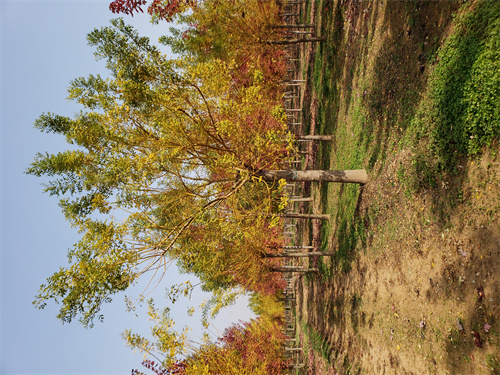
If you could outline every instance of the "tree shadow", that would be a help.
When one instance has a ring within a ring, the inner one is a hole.
[[[444,338],[446,356],[444,360],[452,373],[467,373],[470,369],[467,364],[478,349],[471,331],[476,331],[480,338],[480,344],[483,349],[488,345],[487,341],[493,338],[494,332],[500,332],[500,322],[498,318],[498,307],[492,298],[491,293],[499,288],[498,282],[485,275],[497,275],[500,256],[498,240],[500,233],[497,227],[491,228],[478,228],[452,247],[457,249],[457,254],[451,254],[451,259],[447,259],[440,271],[439,277],[435,279],[430,279],[430,287],[425,293],[426,300],[435,305],[449,302],[462,301],[466,310],[465,315],[450,326],[435,327],[443,331],[448,331],[448,336]],[[486,322],[491,325],[491,333],[485,333],[484,326]]]
[[[459,2],[448,2],[388,1],[384,13],[383,27],[385,31],[379,52],[374,61],[373,80],[369,88],[363,94],[363,102],[368,111],[367,116],[364,120],[362,130],[358,139],[358,145],[368,151],[368,167],[371,171],[378,160],[385,160],[390,137],[395,135],[398,139],[409,125],[417,110],[417,105],[427,84],[427,66],[435,57],[438,48],[453,18],[451,16],[459,6]]]

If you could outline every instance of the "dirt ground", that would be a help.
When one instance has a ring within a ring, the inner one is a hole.
[[[306,374],[490,374],[500,372],[500,364],[494,362],[500,357],[500,158],[497,152],[485,152],[481,158],[462,160],[457,176],[443,176],[436,188],[417,192],[408,191],[404,173],[411,168],[413,150],[400,141],[404,133],[378,126],[372,129],[381,147],[366,153],[373,180],[360,189],[356,217],[363,223],[366,236],[352,257],[347,271],[334,267],[330,274],[301,275],[296,281],[298,333],[305,351]],[[404,108],[415,105],[426,85],[428,67],[421,51],[441,43],[453,27],[452,16],[459,6],[453,2],[442,2],[442,6],[420,2],[368,1],[343,1],[340,8],[335,1],[320,2],[324,9],[342,9],[344,21],[338,75],[339,101],[336,113],[337,122],[349,129],[353,122],[353,99],[361,94],[368,102],[379,96],[378,104],[385,110],[369,115],[383,124],[388,113],[397,120],[404,118]],[[329,224],[313,223],[310,229],[307,223],[302,229],[304,245],[311,240],[306,233],[312,233],[313,244],[317,247],[323,242],[321,225],[331,225],[328,241],[329,251],[338,249],[334,220]],[[303,187],[306,192],[310,189],[315,200],[313,211],[324,211],[323,186]],[[420,4],[426,8],[421,20],[410,20],[405,3]],[[313,93],[303,99],[311,105],[311,131],[315,132],[318,101]],[[316,47],[309,47],[305,61],[311,65]],[[410,81],[417,94],[410,97],[404,92]],[[397,51],[398,56],[407,55],[406,62],[389,58]],[[311,157],[307,168],[313,168],[318,161]],[[310,9],[313,18],[318,13],[313,5]],[[339,193],[339,187],[327,191]]]
[[[450,228],[443,228],[431,216],[433,197],[424,195],[408,200],[396,176],[399,160],[393,160],[378,180],[364,186],[360,215],[366,215],[373,207],[373,201],[379,202],[377,221],[366,223],[368,230],[368,245],[364,253],[358,254],[349,273],[335,273],[328,281],[317,275],[312,280],[298,279],[298,314],[323,337],[331,351],[331,367],[322,362],[321,354],[311,352],[310,374],[344,373],[349,370],[361,369],[360,373],[395,374],[462,374],[489,373],[485,364],[488,354],[498,354],[500,325],[500,289],[499,276],[500,254],[500,220],[497,214],[491,217],[487,208],[500,205],[500,163],[484,157],[479,165],[471,166],[469,176],[477,179],[491,162],[489,177],[483,177],[488,187],[479,194],[467,185],[463,189],[474,204],[463,203],[453,209]],[[480,347],[476,346],[473,330],[480,335]]]

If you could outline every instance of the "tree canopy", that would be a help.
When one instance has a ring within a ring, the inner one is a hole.
[[[51,179],[44,189],[50,194],[61,197],[60,204],[66,217],[82,234],[82,238],[69,252],[70,266],[59,270],[42,285],[36,303],[41,308],[49,298],[62,303],[59,317],[67,323],[80,314],[83,325],[90,326],[102,303],[109,302],[113,293],[124,290],[146,272],[161,275],[170,261],[177,261],[181,269],[200,276],[208,290],[233,286],[258,269],[242,266],[245,259],[254,259],[257,268],[261,262],[256,254],[266,251],[251,239],[256,227],[269,231],[268,219],[255,213],[271,211],[276,200],[277,184],[264,182],[255,171],[279,168],[291,147],[285,129],[283,112],[278,102],[263,94],[264,88],[257,81],[244,86],[235,84],[233,77],[234,63],[217,59],[199,62],[189,58],[169,59],[121,19],[115,19],[112,26],[94,30],[87,39],[96,50],[96,58],[105,59],[111,78],[92,75],[74,80],[69,89],[69,97],[85,108],[73,118],[48,113],[41,116],[34,125],[42,131],[64,135],[74,149],[54,154],[38,154],[27,172],[37,176],[48,175]]]

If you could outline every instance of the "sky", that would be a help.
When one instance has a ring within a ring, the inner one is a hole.
[[[120,335],[126,328],[131,328],[138,333],[147,334],[149,325],[144,310],[139,310],[138,317],[125,311],[124,295],[119,295],[103,309],[104,323],[97,323],[94,329],[86,329],[77,322],[63,325],[56,319],[57,305],[49,304],[45,310],[38,310],[31,304],[39,286],[60,267],[67,264],[66,252],[78,239],[78,234],[66,223],[55,198],[42,193],[42,179],[23,174],[37,152],[58,152],[67,148],[61,137],[41,133],[32,127],[34,120],[46,111],[71,116],[79,110],[78,106],[65,100],[70,81],[78,77],[96,73],[105,74],[104,61],[95,62],[92,48],[87,45],[86,34],[96,28],[109,25],[109,19],[116,17],[108,9],[109,1],[25,1],[1,0],[1,92],[0,96],[1,130],[1,219],[0,231],[1,243],[0,316],[1,320],[0,373],[5,375],[22,374],[130,374],[132,368],[147,371],[141,365],[142,355],[133,353],[125,344]],[[201,336],[198,316],[187,318],[187,307],[197,306],[208,296],[197,290],[190,301],[182,301],[171,306],[173,316],[179,329],[186,325],[193,327],[192,338]],[[236,305],[224,310],[214,323],[213,332],[220,332],[232,322],[249,319],[254,316],[248,309],[246,299],[241,299]],[[148,15],[123,17],[154,42],[168,30],[167,25],[150,25]],[[188,276],[179,274],[171,266],[167,276],[152,294],[161,307],[166,286],[187,280]],[[126,294],[137,297],[144,285],[140,286]]]

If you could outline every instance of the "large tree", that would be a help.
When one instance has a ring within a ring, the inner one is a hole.
[[[229,233],[222,233],[211,254],[215,254],[235,242],[234,234],[248,226],[253,215],[244,215],[245,211],[269,209],[273,198],[271,184],[263,184],[253,171],[279,166],[289,147],[285,134],[281,110],[268,103],[257,85],[240,90],[233,85],[230,65],[219,60],[194,64],[187,60],[169,60],[145,38],[141,37],[121,20],[113,20],[113,26],[92,31],[87,39],[95,47],[97,57],[106,59],[111,75],[110,79],[94,76],[73,80],[69,92],[69,98],[78,101],[85,109],[73,119],[52,114],[44,114],[35,123],[42,131],[62,134],[76,149],[53,154],[38,154],[27,173],[35,175],[47,175],[52,178],[44,190],[61,198],[60,204],[66,217],[84,236],[69,253],[71,266],[55,273],[41,289],[37,302],[42,308],[47,299],[63,300],[59,317],[64,321],[70,321],[81,312],[83,324],[90,325],[101,304],[110,300],[111,294],[125,289],[146,271],[161,271],[171,259],[178,260],[185,269],[201,273],[213,271],[190,263],[198,246],[191,238],[203,228],[225,228]],[[249,190],[260,189],[260,200],[247,200]]]
[[[82,238],[69,252],[70,266],[58,270],[41,288],[35,303],[42,308],[49,299],[62,303],[59,318],[68,322],[80,315],[82,324],[91,326],[102,304],[110,301],[113,294],[126,289],[142,275],[161,276],[170,261],[177,261],[181,269],[196,273],[209,291],[240,285],[251,290],[260,290],[256,286],[269,261],[261,256],[270,252],[264,242],[255,241],[257,230],[261,234],[272,229],[268,216],[276,210],[279,188],[285,179],[301,180],[297,174],[279,171],[291,148],[291,137],[286,134],[283,109],[266,95],[259,84],[236,85],[232,76],[233,63],[215,59],[205,62],[196,62],[190,59],[169,60],[145,38],[119,19],[112,21],[112,26],[92,31],[87,39],[96,49],[96,57],[106,59],[111,78],[91,76],[74,80],[69,88],[69,98],[81,104],[84,110],[73,118],[44,113],[35,124],[41,131],[62,134],[74,149],[54,154],[38,154],[27,173],[52,177],[44,190],[61,198],[60,204],[66,217],[82,234]],[[329,172],[337,182],[349,182],[346,172]]]

